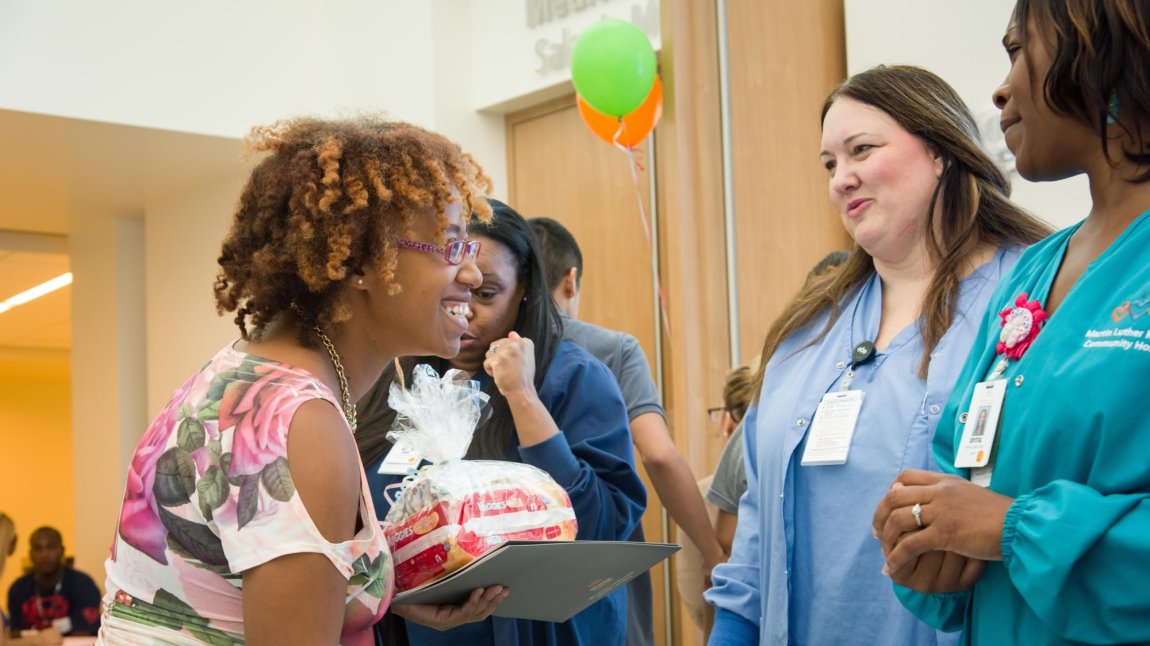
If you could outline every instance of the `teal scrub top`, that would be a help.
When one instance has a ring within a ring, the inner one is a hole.
[[[1148,210],[1132,223],[1084,272],[1024,355],[1006,368],[1007,391],[1002,411],[990,489],[1016,499],[1007,513],[1001,542],[1003,561],[990,563],[972,590],[953,594],[920,594],[895,585],[902,603],[930,625],[949,630],[964,630],[964,644],[1004,644],[1149,643],[1150,633],[1150,388],[1150,214]],[[933,449],[938,464],[946,471],[968,477],[968,470],[952,466],[963,428],[958,416],[967,409],[976,383],[989,377],[998,359],[995,349],[1001,327],[1000,311],[1012,306],[1021,292],[1045,304],[1075,226],[1051,236],[1025,252],[1012,273],[1000,284],[936,432]]]

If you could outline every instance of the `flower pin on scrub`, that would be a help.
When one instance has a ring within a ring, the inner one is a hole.
[[[1032,344],[1049,316],[1037,300],[1028,300],[1028,294],[1023,292],[1016,298],[1014,306],[1004,308],[999,314],[1002,327],[996,347],[996,353],[1002,356],[995,369],[995,376],[1001,376],[1010,360],[1019,360]]]

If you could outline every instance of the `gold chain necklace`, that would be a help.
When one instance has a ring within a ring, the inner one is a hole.
[[[350,401],[349,388],[344,369],[339,356],[333,343],[320,327],[316,326],[314,330],[324,345],[333,363],[339,381],[343,410],[353,434],[357,428],[357,413],[355,405]]]

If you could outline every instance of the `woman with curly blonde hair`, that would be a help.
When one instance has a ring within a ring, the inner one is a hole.
[[[479,245],[466,239],[467,220],[491,218],[484,194],[491,184],[471,156],[443,137],[409,124],[367,118],[355,120],[298,119],[252,130],[248,146],[267,155],[251,173],[222,249],[214,288],[218,312],[234,312],[241,339],[225,347],[178,390],[141,439],[132,459],[108,571],[101,643],[250,643],[370,644],[373,625],[386,610],[392,593],[391,559],[370,502],[354,439],[357,401],[397,355],[455,355],[466,328],[471,289],[483,280],[474,262]],[[488,616],[505,592],[495,587],[476,591],[462,607],[405,607],[410,618],[443,628]]]

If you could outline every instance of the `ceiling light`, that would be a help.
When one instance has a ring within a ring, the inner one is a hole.
[[[71,272],[68,272],[13,296],[1,302],[0,303],[0,313],[5,312],[17,306],[28,302],[71,284],[73,278]]]

